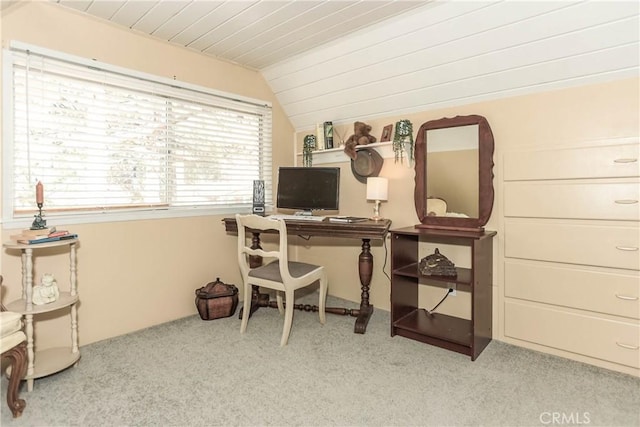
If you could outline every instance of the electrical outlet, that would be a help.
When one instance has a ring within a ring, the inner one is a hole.
[[[454,283],[450,283],[448,284],[449,290],[449,296],[455,296],[457,295],[456,290],[456,284]]]

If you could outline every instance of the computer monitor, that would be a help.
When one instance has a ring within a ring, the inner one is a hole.
[[[284,209],[294,209],[303,211],[308,215],[314,210],[338,210],[339,204],[340,168],[334,167],[280,167],[278,173],[277,196],[277,207]]]

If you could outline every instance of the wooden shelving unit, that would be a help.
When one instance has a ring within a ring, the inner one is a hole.
[[[391,231],[392,276],[391,285],[391,336],[398,335],[468,355],[474,361],[492,339],[492,291],[493,237],[496,233],[492,231],[461,231],[407,227]],[[471,268],[457,268],[457,277],[439,277],[422,275],[419,270],[419,246],[420,242],[468,246],[471,250]],[[457,289],[471,293],[471,320],[438,313],[430,314],[418,305],[419,286],[426,285],[446,287],[448,283],[456,283]]]

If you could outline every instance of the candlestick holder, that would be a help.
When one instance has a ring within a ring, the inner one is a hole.
[[[48,226],[46,226],[46,222],[47,221],[42,218],[42,211],[43,203],[37,203],[38,209],[39,210],[37,215],[34,215],[34,220],[31,227],[32,230],[37,230],[44,229]]]

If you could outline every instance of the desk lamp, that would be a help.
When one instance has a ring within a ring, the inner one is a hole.
[[[379,215],[380,203],[382,201],[386,201],[388,196],[388,179],[381,177],[368,177],[367,180],[367,200],[375,200],[374,215],[371,219],[378,221],[384,219]]]

